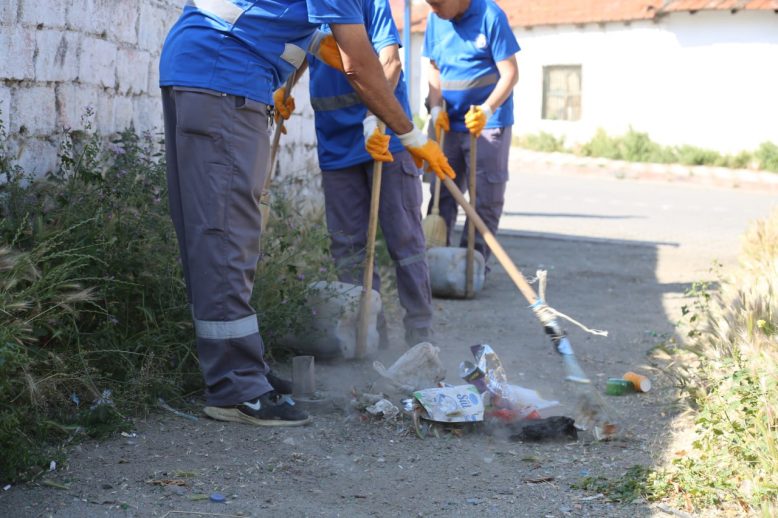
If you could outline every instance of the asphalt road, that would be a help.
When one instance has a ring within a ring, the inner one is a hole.
[[[506,194],[506,203],[500,226],[502,233],[576,240],[624,240],[636,245],[657,246],[659,256],[656,274],[658,279],[668,282],[692,281],[707,276],[714,261],[727,265],[735,264],[740,246],[740,238],[752,220],[767,217],[778,204],[777,193],[745,188],[726,188],[675,182],[669,180],[621,179],[617,168],[582,169],[573,167],[552,167],[536,162],[525,162],[514,158],[510,163],[511,175]],[[684,272],[678,272],[677,262],[684,263]],[[460,224],[465,220],[460,209]]]

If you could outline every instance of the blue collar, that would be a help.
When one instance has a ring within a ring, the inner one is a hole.
[[[460,24],[467,21],[470,18],[477,15],[482,13],[485,9],[485,0],[471,0],[470,4],[465,12],[461,15],[459,19],[454,19],[450,21],[455,24]]]

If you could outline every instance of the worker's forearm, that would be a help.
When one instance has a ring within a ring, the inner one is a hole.
[[[442,106],[442,95],[440,83],[440,73],[434,62],[431,61],[428,75],[429,87],[428,97],[430,109],[437,106]]]
[[[487,99],[482,103],[489,106],[494,113],[507,99],[510,95],[514,87],[515,83],[507,78],[501,78],[496,84],[494,89]]]
[[[399,56],[398,45],[391,45],[384,48],[379,52],[379,58],[384,74],[384,76],[389,83],[392,90],[396,90],[402,69],[402,65]]]
[[[383,70],[379,61],[370,45],[362,26],[333,24],[332,31],[340,49],[346,77],[364,104],[390,128],[397,134],[404,134],[410,132],[414,127],[394,95],[393,90],[384,76]]]

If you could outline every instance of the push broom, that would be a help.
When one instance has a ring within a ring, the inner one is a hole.
[[[577,407],[579,418],[586,425],[593,425],[594,434],[597,439],[608,438],[616,433],[616,425],[612,423],[601,397],[592,388],[590,380],[578,363],[567,335],[556,318],[557,312],[548,306],[538,295],[516,266],[477,213],[473,206],[469,204],[460,190],[450,178],[446,178],[443,183],[457,202],[465,211],[468,217],[482,235],[486,244],[530,305],[530,307],[543,326],[546,333],[550,338],[556,351],[561,355],[567,380],[573,382],[578,387],[579,399]]]
[[[439,210],[440,192],[441,186],[440,181],[437,177],[433,176],[434,187],[433,194],[433,204],[430,215],[429,213],[422,222],[423,231],[427,248],[440,247],[445,247],[447,244],[447,239],[448,231],[446,223]],[[445,140],[445,130],[442,130],[439,141],[440,148],[443,149]],[[446,104],[444,100],[442,110],[446,111]]]

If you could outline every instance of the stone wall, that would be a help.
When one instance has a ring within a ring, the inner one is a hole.
[[[182,0],[0,0],[0,117],[9,136],[7,148],[18,164],[28,172],[42,174],[55,168],[57,164],[58,135],[63,128],[83,129],[82,117],[88,106],[95,112],[91,126],[105,136],[132,126],[137,131],[161,131],[162,121],[158,82],[158,57],[167,31],[180,13]],[[318,191],[318,170],[315,154],[315,136],[305,80],[295,89],[298,111],[290,122],[288,135],[283,139],[278,170],[279,184],[303,197]]]

